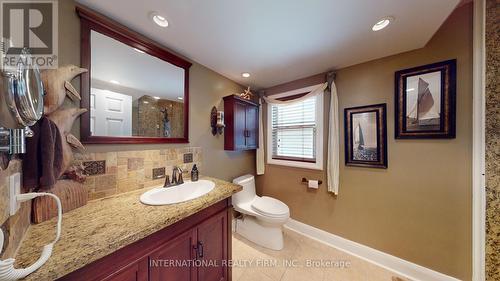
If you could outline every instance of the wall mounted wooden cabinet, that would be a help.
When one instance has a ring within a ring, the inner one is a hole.
[[[224,133],[225,137],[225,142],[224,146],[225,150],[248,150],[257,149],[259,146],[258,131],[259,133],[259,124],[258,120],[259,114],[259,105],[252,101],[244,99],[234,95],[224,97],[225,123],[226,125]]]

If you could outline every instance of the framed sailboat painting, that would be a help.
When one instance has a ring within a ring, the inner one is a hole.
[[[351,166],[381,168],[387,168],[387,140],[386,117],[386,104],[371,105],[344,109],[345,145],[345,166]]]
[[[396,95],[395,120],[395,137],[398,139],[415,139],[419,138],[423,139],[434,138],[455,138],[455,118],[456,96],[456,60],[450,60],[395,72],[395,91]]]

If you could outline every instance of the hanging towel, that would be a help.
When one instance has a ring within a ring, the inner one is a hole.
[[[25,189],[31,190],[48,189],[55,184],[62,173],[63,164],[62,142],[57,125],[46,117],[42,117],[36,124],[31,127],[34,134],[32,138],[26,138],[26,153],[23,157],[23,184]]]
[[[338,98],[337,91],[335,83],[332,78],[330,89],[331,93],[330,101],[329,122],[328,151],[327,168],[327,185],[328,191],[338,195],[339,191],[339,121]]]

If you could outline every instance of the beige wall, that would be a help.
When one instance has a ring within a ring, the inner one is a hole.
[[[222,110],[222,97],[242,91],[242,87],[234,82],[207,68],[193,61],[190,71],[190,81],[189,88],[190,92],[189,135],[190,144],[184,145],[177,144],[165,145],[86,145],[90,152],[97,152],[162,149],[176,147],[185,147],[192,146],[201,147],[203,152],[203,170],[199,171],[203,174],[227,180],[231,180],[243,173],[255,173],[255,154],[251,152],[224,152],[224,141],[223,136],[212,137],[210,126],[210,113],[212,106],[216,106]],[[75,12],[75,5],[73,0],[59,1],[59,64],[80,64],[80,28],[79,19]],[[74,135],[79,135],[79,120],[77,120],[73,128]],[[77,78],[72,83],[79,89],[79,82]]]
[[[341,140],[340,193],[337,198],[327,193],[325,184],[317,191],[309,191],[300,183],[301,177],[326,180],[324,172],[270,165],[266,165],[266,175],[258,177],[258,191],[262,194],[278,198],[290,206],[292,218],[335,234],[454,277],[466,280],[471,280],[471,202],[472,78],[472,4],[460,8],[454,12],[424,48],[338,70],[336,82],[338,88],[341,126]],[[394,140],[394,71],[454,58],[457,59],[457,138],[450,140]],[[343,122],[343,108],[387,102],[388,154],[388,169],[357,168],[344,166]]]

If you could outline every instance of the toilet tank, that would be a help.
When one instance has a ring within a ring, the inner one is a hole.
[[[243,175],[233,180],[233,183],[243,186],[243,190],[239,192],[234,194],[232,197],[232,203],[236,206],[240,204],[252,201],[255,197],[256,196],[255,183],[255,179],[253,175]]]

